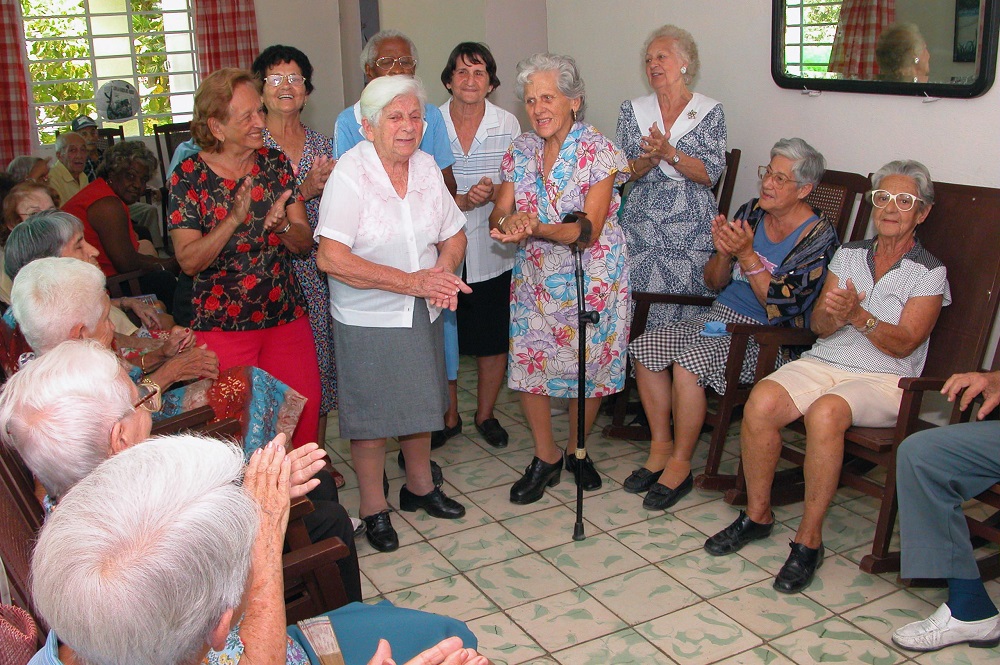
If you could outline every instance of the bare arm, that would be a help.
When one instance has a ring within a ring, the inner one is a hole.
[[[108,258],[119,274],[137,270],[162,269],[177,272],[178,266],[174,259],[161,259],[139,253],[132,244],[129,232],[129,219],[123,207],[123,202],[116,197],[109,196],[94,202],[87,210],[88,221],[97,234]]]
[[[312,232],[307,220],[305,205],[300,200],[286,206],[283,204],[291,194],[291,190],[288,190],[278,199],[265,218],[264,233],[273,232],[278,233],[278,237],[286,248],[296,254],[304,254],[310,251],[313,246]]]
[[[491,232],[491,236],[503,242],[519,242],[528,236],[532,236],[567,245],[575,243],[580,237],[582,230],[579,223],[560,223],[544,224],[533,214],[517,212],[506,214],[502,229],[498,229],[499,219],[502,215],[494,220],[495,211],[491,218],[491,227],[497,230]],[[584,211],[591,223],[591,233],[588,245],[593,244],[600,236],[608,214],[614,187],[614,175],[610,175],[606,178],[590,187],[584,203]],[[510,207],[513,207],[513,184],[504,182],[499,195],[496,208],[500,208],[506,197],[505,188],[510,184]]]

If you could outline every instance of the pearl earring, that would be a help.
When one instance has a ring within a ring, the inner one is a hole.
[[[920,58],[918,57],[914,57],[914,64],[919,64],[920,60]]]
[[[686,66],[682,66],[680,69],[680,73],[682,74],[686,74],[687,72],[687,68]]]

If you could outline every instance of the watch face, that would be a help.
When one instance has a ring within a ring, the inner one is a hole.
[[[679,153],[675,153],[674,157],[671,160],[672,163],[675,164],[679,163],[680,159]]]

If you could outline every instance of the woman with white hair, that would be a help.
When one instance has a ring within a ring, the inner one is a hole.
[[[47,159],[28,155],[23,155],[14,158],[7,166],[7,173],[11,175],[17,182],[31,181],[32,182],[47,183],[49,176],[49,164]]]
[[[614,144],[583,120],[586,105],[584,84],[573,58],[541,52],[518,63],[516,82],[518,98],[522,99],[533,130],[517,138],[501,162],[502,182],[490,220],[492,238],[517,245],[512,276],[508,386],[520,393],[521,405],[533,435],[535,454],[523,477],[512,486],[509,499],[516,504],[530,504],[542,498],[545,487],[558,484],[563,464],[563,453],[553,440],[549,397],[569,398],[569,433],[566,451],[566,468],[572,472],[580,465],[581,482],[585,490],[599,489],[602,481],[589,457],[576,460],[577,408],[585,408],[585,431],[591,429],[603,396],[619,392],[623,386],[629,311],[629,301],[624,238],[617,219],[620,197],[614,186],[627,180],[628,163]],[[577,304],[572,247],[581,250],[588,309],[600,311],[600,321],[588,331],[586,394],[578,395]],[[582,211],[590,222],[561,223],[564,214]]]
[[[880,80],[919,83],[925,83],[929,80],[930,56],[924,37],[915,23],[903,22],[890,25],[882,31],[876,43],[875,54],[879,71],[877,77]]]
[[[452,197],[432,156],[418,150],[422,134],[426,94],[420,82],[409,76],[385,76],[373,80],[362,93],[360,104],[365,140],[343,154],[323,193],[316,236],[319,241],[318,266],[329,275],[340,398],[340,436],[351,440],[351,453],[360,488],[360,516],[366,521],[368,542],[381,551],[393,551],[399,546],[382,486],[386,437],[398,437],[405,460],[406,483],[400,490],[400,509],[411,511],[421,508],[435,518],[454,519],[464,516],[466,509],[435,486],[430,468],[430,432],[441,429],[448,399],[443,354],[442,309],[456,309],[458,291],[472,292],[454,273],[465,253],[464,217]]]
[[[645,72],[652,94],[624,101],[619,112],[616,142],[628,158],[633,185],[622,208],[622,224],[626,239],[630,285],[633,291],[713,296],[701,276],[712,251],[711,223],[719,211],[711,188],[721,176],[725,163],[727,133],[722,103],[690,89],[700,70],[698,49],[690,33],[674,25],[664,25],[651,33],[643,47]],[[650,308],[647,328],[657,328],[704,311],[702,307],[656,304]]]
[[[648,460],[625,480],[624,489],[632,494],[647,491],[642,506],[649,510],[666,510],[692,491],[691,461],[707,411],[705,387],[710,387],[720,394],[726,391],[725,367],[731,339],[724,329],[726,322],[808,327],[810,310],[826,277],[826,269],[838,240],[832,224],[803,200],[823,176],[825,161],[822,155],[801,139],[781,139],[772,147],[769,165],[759,167],[760,196],[741,206],[730,223],[720,214],[711,223],[715,250],[704,269],[705,284],[721,293],[707,312],[646,332],[630,344],[638,388],[652,434]],[[751,339],[742,367],[741,382],[752,382],[759,348]]]

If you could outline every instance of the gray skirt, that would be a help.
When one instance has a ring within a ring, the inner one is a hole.
[[[443,415],[448,407],[448,400],[443,341],[443,320],[440,316],[431,324],[424,298],[414,298],[413,328],[389,328],[346,325],[334,320],[333,325],[335,355],[338,371],[338,385],[340,437],[346,439],[378,439],[438,430],[444,427]]]

